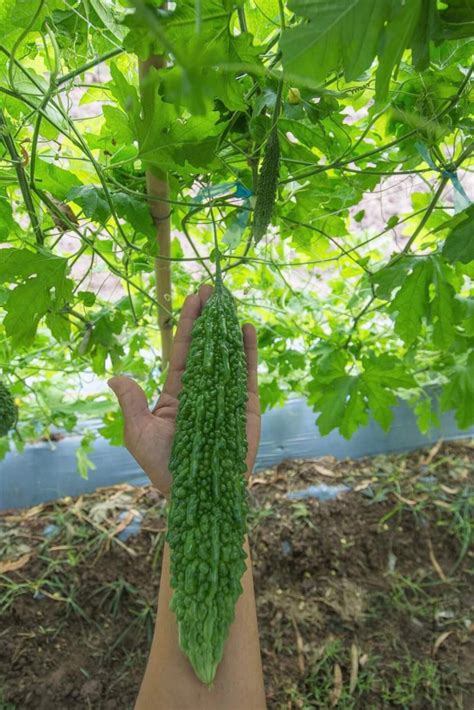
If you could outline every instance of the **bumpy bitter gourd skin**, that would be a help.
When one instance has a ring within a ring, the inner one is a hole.
[[[0,381],[0,437],[7,435],[10,430],[15,426],[17,419],[17,408],[13,398],[8,388]]]
[[[257,189],[257,197],[254,211],[253,234],[256,244],[265,235],[271,220],[276,197],[279,173],[280,151],[277,128],[274,125],[267,142],[261,169],[258,180]]]
[[[219,283],[195,322],[179,399],[179,406],[169,468],[173,478],[172,483],[167,538],[171,553],[171,584],[174,590],[171,606],[177,617],[180,647],[188,657],[198,678],[207,685],[211,685],[221,658],[238,597],[242,591],[240,580],[246,567],[243,546],[246,529],[247,507],[245,474],[247,448],[246,427],[247,377],[245,352],[234,301],[229,291]]]

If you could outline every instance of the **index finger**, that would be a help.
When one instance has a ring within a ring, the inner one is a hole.
[[[200,314],[203,306],[210,294],[210,287],[201,287],[199,294],[193,294],[187,297],[182,308],[172,348],[168,373],[163,392],[177,398],[181,385],[181,379],[186,366],[186,360],[191,340],[192,329],[195,321]]]
[[[194,322],[201,312],[201,300],[197,294],[193,294],[187,297],[182,308],[175,336],[173,342],[168,374],[162,391],[176,398],[178,393],[181,381],[181,377],[185,367],[187,353],[191,339],[191,333]]]
[[[253,325],[247,323],[242,327],[244,346],[247,363],[247,382],[248,392],[253,394],[258,395],[258,374],[257,370],[258,366],[257,336],[256,331]]]

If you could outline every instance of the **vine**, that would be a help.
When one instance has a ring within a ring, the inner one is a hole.
[[[316,13],[322,3],[264,3],[224,3],[218,12],[212,3],[184,1],[165,9],[155,2],[102,3],[100,16],[72,3],[68,19],[46,0],[5,22],[0,49],[0,335],[1,370],[21,402],[17,444],[47,433],[52,423],[73,429],[78,417],[64,414],[60,406],[92,371],[100,381],[113,371],[135,375],[154,398],[165,373],[175,319],[187,294],[220,272],[239,301],[244,314],[258,326],[261,360],[260,395],[264,407],[281,404],[290,392],[305,396],[314,408],[322,434],[337,428],[348,437],[372,415],[385,428],[390,426],[392,406],[399,395],[410,401],[423,431],[436,419],[438,408],[453,409],[460,427],[472,423],[473,297],[468,282],[472,274],[472,212],[465,175],[470,169],[469,91],[473,69],[468,39],[455,33],[439,10],[430,38],[424,33],[426,3],[392,2],[393,15],[384,17],[377,49],[340,46],[352,14]],[[271,131],[277,131],[281,151],[277,205],[264,238],[256,245],[251,236],[261,157]],[[105,435],[117,442],[122,424],[101,390],[76,407],[87,416],[103,416]],[[422,44],[429,61],[423,68],[413,63],[411,47]],[[395,30],[404,17],[414,33],[406,42]],[[424,395],[430,385],[440,388],[439,405]],[[470,21],[468,8],[460,21],[465,33]]]

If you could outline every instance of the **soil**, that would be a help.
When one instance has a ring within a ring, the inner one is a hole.
[[[302,708],[474,708],[474,641],[472,567],[473,553],[469,549],[469,493],[474,467],[474,447],[468,442],[456,442],[405,455],[346,461],[327,458],[316,461],[287,462],[253,477],[250,493],[251,504],[250,531],[268,710]],[[22,511],[9,511],[0,517],[0,605],[3,610],[0,622],[1,710],[132,709],[142,677],[153,626],[165,525],[165,503],[151,487],[134,488],[121,485],[75,499],[70,498]],[[320,483],[350,485],[352,490],[333,500],[290,499],[287,494]],[[124,527],[141,514],[141,531],[123,540]]]

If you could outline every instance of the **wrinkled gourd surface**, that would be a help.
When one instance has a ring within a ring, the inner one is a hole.
[[[266,145],[264,157],[257,185],[257,194],[254,213],[253,236],[257,244],[266,233],[271,220],[277,192],[279,174],[280,152],[279,141],[276,125],[272,130]]]
[[[178,620],[180,646],[189,659],[198,678],[207,685],[212,684],[234,614],[236,602],[242,591],[240,580],[246,566],[243,545],[246,528],[247,505],[245,476],[247,446],[246,429],[247,375],[242,335],[233,298],[227,289],[218,286],[195,323],[180,394],[175,433],[169,467],[173,477],[167,536],[171,553],[171,584],[174,590],[171,606]]]
[[[5,436],[15,425],[17,418],[17,408],[14,402],[14,400],[8,388],[4,384],[0,382],[0,436]]]

